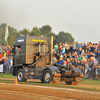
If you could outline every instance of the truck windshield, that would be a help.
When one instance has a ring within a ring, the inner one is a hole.
[[[15,46],[15,54],[18,55],[21,53],[21,46]]]

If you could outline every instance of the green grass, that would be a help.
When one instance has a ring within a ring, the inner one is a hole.
[[[86,79],[81,79],[83,80],[79,83],[85,84],[94,85],[100,85],[100,79],[96,80]],[[8,78],[15,79],[16,76],[11,75],[13,74],[7,73],[9,74],[1,73],[0,74],[0,78],[6,78],[10,79]]]
[[[81,79],[83,80],[79,83],[85,84],[92,85],[100,85],[100,79],[96,80],[86,79]]]
[[[83,87],[71,86],[66,85],[68,86],[64,85],[54,84],[50,84],[40,83],[36,83],[24,82],[19,82],[19,84],[22,84],[33,85],[46,86],[52,87],[50,86],[55,87],[69,88],[75,89],[84,90],[95,91],[99,91],[100,93],[100,89],[88,88]],[[16,81],[3,80],[0,79],[0,82],[7,83],[9,83],[14,84],[15,82]]]
[[[9,73],[5,74],[7,73],[0,73],[0,78],[10,78],[15,79],[16,76],[13,76],[13,75]]]

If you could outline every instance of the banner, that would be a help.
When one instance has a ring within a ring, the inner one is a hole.
[[[0,72],[3,72],[3,64],[0,64]]]

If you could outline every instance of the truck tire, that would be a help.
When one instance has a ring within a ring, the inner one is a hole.
[[[42,81],[44,83],[50,83],[50,82],[52,78],[51,71],[47,69],[48,70],[45,70],[43,74]]]
[[[24,78],[24,73],[23,69],[19,69],[17,73],[17,78],[19,82],[26,82],[27,79]]]

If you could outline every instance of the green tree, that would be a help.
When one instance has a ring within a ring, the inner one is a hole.
[[[52,28],[48,25],[44,25],[46,26],[42,26],[40,29],[40,34],[44,36],[49,36],[47,35],[52,34]]]
[[[30,35],[39,36],[40,36],[40,32],[38,28],[36,27],[34,27],[30,33]]]
[[[63,31],[59,32],[59,33],[60,34],[56,35],[56,41],[55,39],[54,44],[57,43],[61,43],[59,42],[63,43],[67,42],[70,43],[74,42],[74,39],[70,33],[67,33]]]
[[[25,28],[21,31],[19,32],[24,36],[25,35],[29,35],[30,33],[29,29]]]
[[[18,38],[21,34],[24,35],[31,35],[38,36],[42,35],[48,37],[49,37],[53,36],[54,44],[57,43],[61,43],[59,42],[63,43],[66,42],[71,43],[75,40],[74,39],[70,33],[65,33],[67,32],[62,31],[57,34],[53,33],[52,31],[52,27],[48,25],[46,25],[42,26],[42,27],[38,29],[37,27],[34,27],[30,33],[29,29],[26,28],[20,31],[21,32],[18,31],[14,28],[10,26],[8,26],[9,35],[8,40],[8,44],[12,46],[15,42],[16,38],[17,36]],[[5,35],[6,23],[4,23],[0,25],[0,45],[6,45],[5,41],[4,43],[5,37]]]

